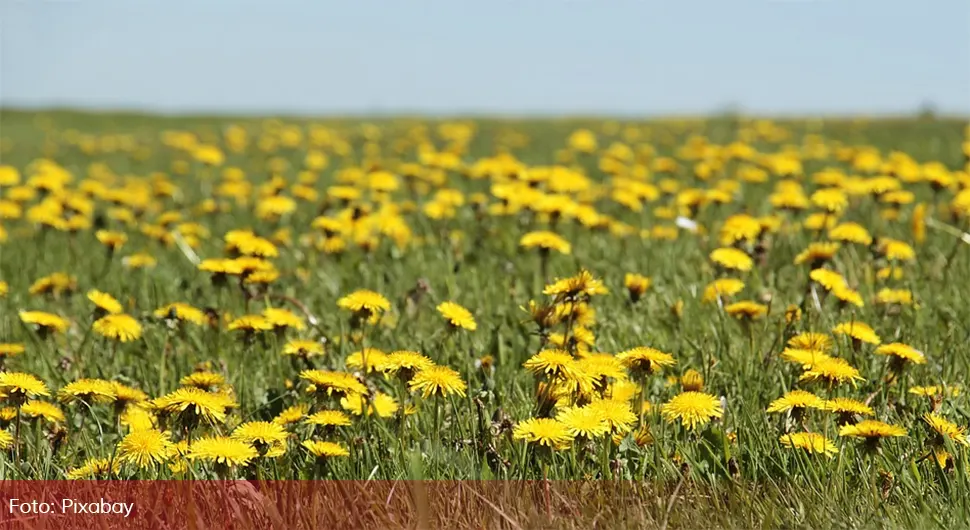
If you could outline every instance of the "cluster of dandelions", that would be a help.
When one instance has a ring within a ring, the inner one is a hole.
[[[68,465],[67,477],[255,475],[285,463],[309,477],[341,476],[341,463],[360,458],[360,445],[388,448],[388,433],[406,447],[433,436],[507,469],[523,444],[546,473],[558,455],[581,454],[593,462],[569,462],[575,472],[608,474],[633,448],[664,447],[675,460],[716,430],[729,446],[767,433],[741,432],[727,409],[740,385],[769,384],[775,399],[738,407],[763,407],[781,447],[830,456],[851,447],[871,454],[901,448],[952,472],[967,440],[955,370],[943,371],[941,345],[922,333],[913,316],[929,304],[919,293],[948,288],[945,279],[921,277],[920,258],[933,254],[954,262],[970,220],[970,168],[836,141],[763,121],[742,124],[734,138],[722,145],[705,136],[703,128],[604,123],[601,130],[572,130],[556,151],[519,156],[530,139],[520,130],[488,137],[497,154],[472,152],[481,134],[472,123],[344,127],[268,122],[256,129],[233,123],[218,137],[203,131],[166,131],[153,141],[127,134],[49,134],[45,154],[22,167],[0,165],[0,245],[15,265],[4,269],[0,293],[11,321],[0,338],[0,446],[17,462],[30,458],[45,435],[52,455],[86,454],[96,428],[101,453]],[[335,300],[341,316],[317,317],[320,287],[354,267],[354,284],[378,285],[376,269],[416,254],[451,264],[454,277],[420,280],[399,305],[374,290],[349,291]],[[593,267],[545,285],[541,301],[521,300],[530,331],[523,337],[490,296],[505,280],[468,258],[486,252],[513,265],[509,293],[548,282],[568,258]],[[237,383],[257,369],[273,376],[275,414],[270,415]],[[454,300],[436,300],[437,325],[431,336],[414,336],[432,283],[446,285]],[[184,358],[196,349],[205,358],[195,369],[156,381],[131,365],[192,366]],[[59,272],[18,260],[34,247],[67,254]],[[516,351],[503,367],[482,343],[487,333]],[[133,161],[156,164],[138,176],[110,161],[119,151]],[[954,247],[929,248],[928,225],[954,236]],[[645,264],[639,273],[601,265],[629,257]],[[59,159],[72,151],[92,161],[84,171]],[[259,364],[223,365],[226,348]],[[505,255],[504,233],[511,233],[525,256]],[[196,276],[166,289],[188,260]],[[626,306],[609,301],[610,284],[626,290]],[[660,271],[655,256],[692,266]],[[117,374],[100,372],[99,363],[123,358]],[[717,336],[686,322],[718,322]],[[504,408],[513,411],[519,422],[504,421]],[[676,138],[672,156],[659,153]]]
[[[352,425],[352,416],[391,418],[414,414],[420,400],[433,399],[436,404],[447,395],[465,396],[466,385],[458,372],[414,351],[386,352],[367,346],[345,358],[346,369],[358,372],[314,368],[312,363],[326,354],[322,341],[295,337],[284,342],[280,354],[302,361],[307,367],[299,372],[307,399],[289,406],[270,420],[238,423],[230,429],[238,404],[234,390],[221,374],[211,371],[211,363],[204,363],[178,381],[182,387],[154,399],[138,389],[105,379],[78,379],[62,387],[55,396],[62,406],[109,407],[124,432],[111,458],[97,456],[68,471],[67,478],[101,478],[164,468],[174,476],[196,476],[204,470],[191,467],[198,462],[220,477],[232,476],[236,469],[248,470],[259,460],[280,458],[290,452],[303,450],[315,464],[309,467],[319,476],[327,476],[330,460],[351,456],[341,438],[333,439],[340,429]],[[2,432],[0,445],[18,448],[22,421],[43,421],[52,433],[63,432],[67,417],[57,403],[40,400],[51,395],[47,385],[32,374],[0,371],[0,392],[13,406],[1,411],[6,421],[15,423],[16,436]],[[260,314],[241,315],[227,323],[227,331],[241,331],[243,345],[264,332],[282,336],[307,329],[303,319],[289,310],[268,307]],[[359,326],[391,307],[379,293],[360,289],[340,299],[336,306],[349,310],[352,325]],[[203,311],[178,301],[156,309],[153,315],[175,329],[183,325],[204,325],[207,321]],[[444,302],[438,307],[447,330],[475,330],[475,320],[469,311],[454,302]],[[93,291],[87,297],[96,305],[93,330],[106,318],[100,312],[117,315],[120,304],[109,294]],[[22,344],[4,344],[0,349],[6,358],[24,353]],[[107,338],[125,342],[122,338],[102,333]],[[412,392],[418,399],[412,403],[407,398]],[[363,334],[351,338],[363,343]]]
[[[539,351],[522,364],[535,378],[536,416],[519,422],[513,432],[513,439],[520,440],[546,453],[580,447],[593,456],[599,452],[604,463],[613,457],[618,445],[629,436],[641,447],[654,441],[647,415],[652,410],[647,398],[649,378],[676,364],[672,355],[650,347],[634,347],[614,355],[594,352],[596,314],[593,304],[594,297],[607,294],[608,289],[586,269],[573,276],[558,280],[546,287],[542,293],[551,299],[546,303],[530,302],[527,310],[540,338]],[[687,370],[680,382],[684,389],[660,407],[661,414],[669,422],[682,425],[687,431],[696,432],[725,413],[719,398],[702,391],[704,384],[702,375],[697,370]],[[650,281],[645,278],[627,275],[626,282],[633,302],[640,298]],[[599,439],[613,441],[604,447]]]

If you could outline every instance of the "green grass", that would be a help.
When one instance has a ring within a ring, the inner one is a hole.
[[[380,292],[395,305],[388,323],[366,328],[366,345],[387,351],[416,350],[459,371],[468,385],[467,396],[440,399],[441,429],[434,430],[435,402],[410,395],[395,380],[369,375],[368,384],[419,408],[408,420],[355,417],[353,425],[326,437],[347,447],[352,455],[319,468],[298,444],[310,434],[299,425],[285,455],[229,472],[235,477],[375,479],[623,479],[644,484],[634,504],[593,508],[613,526],[775,528],[966,527],[969,516],[965,447],[955,447],[957,470],[943,471],[924,457],[931,446],[930,432],[920,416],[931,409],[929,399],[906,393],[910,385],[964,384],[970,371],[970,248],[939,225],[968,230],[967,221],[944,212],[955,190],[934,193],[926,183],[904,184],[935,218],[901,280],[886,282],[875,278],[873,255],[866,247],[842,248],[833,263],[866,300],[865,308],[839,308],[830,296],[818,308],[806,298],[809,268],[793,265],[794,256],[818,236],[805,229],[771,235],[766,261],[742,276],[747,287],[736,299],[769,300],[770,314],[746,330],[714,304],[701,303],[700,293],[717,275],[708,258],[723,220],[733,213],[771,214],[767,198],[780,178],[743,186],[732,204],[704,207],[695,218],[711,236],[681,232],[675,241],[613,236],[565,219],[555,229],[572,244],[572,254],[550,256],[548,278],[540,278],[538,255],[518,248],[519,237],[528,230],[549,228],[534,215],[479,216],[467,202],[451,220],[430,220],[419,209],[431,196],[416,194],[417,211],[402,214],[417,240],[401,250],[386,238],[370,253],[350,245],[343,255],[327,255],[299,244],[322,205],[306,202],[280,221],[260,220],[253,212],[258,185],[268,181],[267,160],[279,156],[291,164],[281,177],[294,184],[305,159],[306,144],[268,154],[255,148],[227,155],[225,165],[242,168],[255,189],[248,205],[232,204],[225,213],[201,216],[192,213],[216,179],[184,153],[161,145],[162,130],[190,130],[215,143],[226,125],[238,123],[257,136],[264,122],[246,119],[4,111],[0,124],[2,163],[26,172],[31,161],[46,156],[73,173],[75,190],[94,163],[104,164],[120,177],[148,181],[155,172],[167,173],[180,190],[176,198],[154,198],[138,221],[145,224],[164,211],[179,210],[211,231],[195,250],[201,258],[223,257],[223,234],[246,226],[265,236],[287,227],[295,240],[274,261],[282,277],[269,289],[274,305],[302,312],[279,296],[300,301],[318,321],[296,336],[328,338],[328,352],[315,366],[343,370],[345,357],[360,347],[349,340],[349,313],[338,309],[336,299],[359,288]],[[179,379],[205,361],[226,378],[240,404],[225,425],[199,427],[192,436],[230,432],[240,422],[271,419],[286,406],[307,401],[298,375],[301,366],[280,355],[283,340],[271,333],[247,345],[233,332],[192,326],[175,333],[150,312],[176,300],[238,316],[267,307],[267,296],[247,301],[237,287],[216,288],[178,246],[164,246],[131,227],[106,219],[106,227],[126,231],[130,240],[110,256],[90,229],[73,234],[38,229],[23,219],[5,219],[8,241],[0,246],[0,280],[9,283],[9,294],[0,300],[0,342],[23,342],[28,352],[4,362],[7,370],[35,373],[54,391],[81,377],[104,378],[135,386],[156,397],[177,389]],[[543,284],[574,274],[584,267],[606,283],[611,294],[591,300],[597,312],[595,351],[614,353],[645,345],[673,354],[677,365],[647,379],[646,394],[654,409],[644,418],[654,442],[639,448],[630,437],[618,445],[601,442],[545,455],[511,438],[510,424],[535,414],[535,379],[521,366],[541,345],[521,306],[544,299]],[[767,404],[795,386],[801,370],[777,357],[784,347],[787,305],[804,306],[804,318],[788,331],[825,331],[853,317],[870,324],[887,342],[902,341],[926,353],[928,363],[907,370],[896,384],[885,383],[886,359],[836,338],[836,354],[849,360],[866,379],[856,386],[808,387],[825,396],[871,397],[875,418],[908,428],[908,437],[884,441],[877,454],[838,434],[834,416],[811,411],[805,424],[835,441],[841,452],[831,459],[781,447],[785,415],[765,414]],[[90,458],[111,458],[125,433],[111,405],[64,404],[67,438],[56,452],[48,439],[54,425],[23,422],[18,463],[13,450],[0,457],[0,478],[58,479]],[[963,166],[964,121],[776,121],[793,135],[786,142],[800,144],[805,134],[821,134],[827,141],[905,153],[922,163],[936,160],[955,172]],[[623,139],[602,133],[603,120],[482,120],[463,159],[468,163],[493,154],[509,130],[523,134],[530,143],[511,152],[529,165],[550,165],[572,131],[586,126],[598,133],[601,149]],[[723,419],[696,433],[665,422],[656,411],[680,390],[666,379],[690,368],[703,373],[706,392],[727,399]],[[675,156],[691,135],[705,135],[713,144],[730,144],[748,124],[724,117],[685,123],[668,121],[623,123],[651,135],[632,144],[651,143],[660,156]],[[90,332],[93,306],[83,294],[95,288],[115,295],[144,326],[141,340],[119,345]],[[347,140],[352,150],[345,158],[333,153],[315,185],[322,196],[340,168],[359,165],[366,147],[359,119],[285,121],[303,128],[322,124]],[[912,205],[903,206],[895,222],[880,217],[881,204],[862,196],[841,217],[865,225],[873,235],[912,242]],[[439,148],[434,121],[377,119],[383,164],[417,159],[414,146],[396,155],[393,147],[415,125],[425,123]],[[605,196],[595,208],[640,230],[672,223],[655,217],[653,208],[672,204],[666,195],[635,213]],[[19,322],[19,310],[45,310],[70,318],[70,331],[44,340]],[[69,129],[94,137],[127,133],[142,152],[84,152],[72,144]],[[55,299],[27,294],[34,280],[56,271],[77,276],[77,293]],[[448,332],[434,306],[448,299],[471,309],[478,323],[476,332]],[[871,302],[883,286],[911,289],[920,306],[890,312]],[[629,303],[622,280],[628,271],[652,277],[653,285],[638,304]],[[970,423],[966,392],[943,400],[940,412],[960,426]],[[447,187],[488,194],[492,182],[448,173]],[[404,298],[422,277],[433,287],[413,315],[404,310]],[[806,193],[816,189],[809,176],[827,166],[854,172],[833,158],[804,161]],[[125,270],[121,257],[145,250],[159,261],[151,270]],[[595,182],[608,183],[595,156],[579,155],[577,162]],[[173,478],[167,466],[141,471],[124,466],[120,477]],[[711,187],[693,176],[689,162],[681,161],[682,171],[672,176],[687,186]],[[226,476],[210,466],[194,464],[187,477]],[[558,517],[553,525],[588,528],[589,518]],[[752,145],[762,153],[779,152],[782,144],[756,140]],[[528,521],[530,509],[510,503],[509,513]],[[490,354],[495,371],[477,369],[474,361]],[[175,159],[189,162],[189,175],[173,173]],[[682,318],[671,317],[671,305],[684,301]],[[734,179],[735,162],[729,162],[721,179]],[[106,215],[111,205],[98,200],[95,215]],[[392,195],[398,203],[409,199],[405,190]]]

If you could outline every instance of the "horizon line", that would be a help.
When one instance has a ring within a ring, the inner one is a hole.
[[[113,105],[108,106],[59,104],[43,105],[0,102],[0,115],[5,112],[24,113],[67,113],[97,115],[126,115],[175,119],[180,118],[283,118],[309,120],[318,119],[383,119],[396,118],[445,119],[524,120],[538,119],[553,120],[578,120],[607,119],[635,121],[642,120],[725,118],[804,120],[821,119],[888,119],[915,118],[926,115],[926,109],[868,111],[863,110],[846,112],[834,111],[746,111],[742,108],[726,108],[719,110],[699,111],[642,112],[609,110],[572,112],[552,110],[515,111],[465,110],[442,111],[393,109],[313,111],[302,111],[262,108],[249,110],[207,108],[183,109],[147,108],[139,106]],[[929,114],[933,119],[950,120],[970,120],[970,112],[931,109]]]

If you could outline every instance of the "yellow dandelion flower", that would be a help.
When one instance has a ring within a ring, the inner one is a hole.
[[[794,261],[795,265],[808,264],[814,269],[818,268],[826,262],[831,260],[840,248],[841,244],[837,242],[813,242],[804,250],[797,255]]]
[[[873,409],[868,405],[855,399],[842,397],[838,397],[826,401],[824,405],[823,410],[843,415],[851,415],[870,416],[874,415]]]
[[[20,407],[21,414],[26,418],[35,419],[39,418],[51,423],[64,423],[66,418],[62,410],[52,403],[36,400],[29,400]]]
[[[272,270],[261,270],[253,272],[246,276],[243,283],[250,285],[261,284],[267,285],[272,283],[279,279],[280,273],[276,269]]]
[[[270,262],[258,257],[250,256],[242,256],[231,260],[240,271],[238,274],[248,279],[253,275],[262,272],[277,272],[274,265]]]
[[[960,427],[942,416],[935,413],[927,413],[923,415],[923,419],[935,433],[937,439],[935,443],[942,445],[942,438],[949,438],[953,443],[966,446],[970,446],[970,440],[967,435],[967,431],[965,427]]]
[[[82,465],[71,469],[66,472],[66,479],[71,480],[100,479],[106,479],[118,474],[121,468],[121,464],[120,460],[110,460],[107,458],[91,458]]]
[[[225,436],[214,436],[199,439],[192,442],[185,457],[191,460],[200,460],[213,462],[230,467],[245,466],[252,460],[258,457],[258,452],[251,444]]]
[[[821,351],[813,349],[793,348],[786,348],[780,355],[781,359],[801,365],[805,369],[809,369],[817,363],[831,359],[831,356]]]
[[[830,457],[830,458],[839,452],[835,444],[821,434],[809,432],[800,432],[781,436],[780,442],[783,446],[795,449],[801,449],[811,454],[821,454]]]
[[[351,425],[350,418],[343,412],[335,410],[322,410],[306,417],[304,423],[317,426],[328,427],[348,426]]]
[[[598,415],[608,424],[610,431],[614,434],[618,434],[630,432],[638,420],[638,417],[631,406],[628,399],[622,399],[615,386],[611,399],[595,399],[589,403],[586,407],[597,411]],[[635,386],[634,387],[639,394],[639,387]],[[644,403],[645,409],[650,403]],[[633,394],[629,399],[633,399]]]
[[[237,406],[235,401],[229,394],[208,392],[194,387],[184,387],[151,401],[152,405],[156,410],[169,414],[173,414],[190,421],[200,419],[210,423],[223,423],[226,419],[228,410]]]
[[[131,464],[141,469],[151,468],[168,460],[175,452],[175,444],[170,441],[170,433],[158,431],[153,429],[136,429],[126,435],[118,445],[117,459],[124,463]]]
[[[558,449],[563,449],[569,446],[574,437],[566,425],[554,419],[546,418],[533,418],[518,423],[513,430],[513,439],[522,440],[528,443]]]
[[[713,418],[721,418],[724,412],[719,399],[712,395],[694,391],[687,391],[675,396],[661,407],[661,413],[668,422],[675,423],[679,420],[683,426],[690,430],[695,430],[706,425]]]
[[[305,324],[302,318],[301,318],[289,310],[277,308],[265,308],[262,315],[274,328],[290,328],[300,330],[305,329]]]
[[[127,235],[122,232],[103,230],[96,231],[96,237],[100,243],[109,248],[110,250],[115,251],[122,247],[127,241]]]
[[[725,219],[724,223],[720,230],[719,236],[720,244],[725,246],[734,244],[739,241],[755,241],[762,230],[762,225],[758,219],[746,214],[736,214]]]
[[[197,325],[203,325],[206,321],[205,315],[203,311],[188,304],[179,302],[175,302],[159,308],[152,313],[157,318],[190,322]]]
[[[402,350],[394,352],[388,355],[384,361],[382,369],[388,373],[399,373],[407,375],[408,380],[414,372],[428,368],[435,364],[432,360],[418,352]]]
[[[181,378],[179,384],[184,387],[193,387],[204,390],[215,389],[225,385],[225,378],[220,374],[208,371],[196,371]]]
[[[554,251],[564,254],[571,254],[571,244],[554,232],[546,231],[534,231],[523,235],[519,243],[521,247],[528,249],[537,248],[545,252]]]
[[[618,353],[616,357],[625,367],[632,371],[640,373],[655,373],[660,371],[664,367],[674,366],[676,362],[672,355],[650,347],[637,347],[635,348]]]
[[[246,230],[234,230],[227,233],[224,237],[226,244],[226,251],[231,253],[234,252],[246,256],[252,256],[264,258],[274,258],[279,256],[278,250],[272,242],[264,238],[256,236],[252,231]]]
[[[29,294],[34,295],[46,294],[56,296],[72,292],[76,289],[77,282],[75,277],[59,272],[41,278],[35,281],[28,290]]]
[[[237,440],[245,442],[253,446],[261,455],[272,458],[283,455],[286,450],[286,441],[289,434],[280,424],[264,421],[251,421],[240,425],[233,430],[230,437]]]
[[[355,415],[359,416],[364,414],[364,405],[367,404],[367,415],[376,415],[382,418],[389,418],[394,416],[399,409],[399,405],[395,399],[389,395],[382,392],[376,392],[375,394],[366,398],[357,394],[348,395],[340,400],[341,407]]]
[[[138,321],[132,316],[125,314],[111,314],[103,317],[94,322],[93,327],[94,331],[106,338],[116,340],[120,342],[129,342],[137,340],[141,337],[142,329]]]
[[[941,447],[934,447],[931,452],[933,459],[937,464],[939,468],[944,470],[953,465],[953,456],[947,451]]]
[[[937,385],[925,386],[921,386],[917,385],[910,388],[908,392],[912,394],[928,397],[932,397],[942,395],[944,392],[944,386]],[[959,396],[962,392],[962,387],[959,385],[946,385],[947,395],[952,396]]]
[[[120,423],[131,431],[146,430],[155,429],[157,424],[156,419],[152,413],[141,406],[135,405],[128,405],[119,417]]]
[[[564,378],[578,370],[574,356],[563,350],[553,349],[551,350],[543,350],[534,355],[523,363],[523,367],[530,371],[536,376],[541,375],[551,378]]]
[[[145,253],[137,253],[125,257],[121,260],[124,267],[131,269],[154,268],[157,264],[157,260],[149,254]]]
[[[830,229],[828,233],[828,237],[835,241],[854,243],[867,246],[871,244],[873,239],[869,232],[860,224],[852,222],[844,222]]]
[[[366,372],[382,371],[388,357],[386,353],[378,349],[369,347],[353,353],[346,358],[345,363],[346,367],[350,369],[366,369]]]
[[[228,275],[240,275],[243,271],[242,265],[237,261],[229,259],[205,259],[198,265],[198,269],[205,272],[209,272],[215,275],[215,277],[224,277]]]
[[[718,248],[711,252],[709,256],[712,262],[725,269],[744,271],[750,271],[754,264],[753,259],[744,252],[735,248],[727,247],[729,248]]]
[[[21,181],[21,176],[19,170],[15,167],[8,165],[2,165],[0,168],[0,186],[9,187],[18,185]]]
[[[281,411],[272,421],[277,424],[286,427],[299,422],[303,420],[309,410],[309,406],[304,404],[291,406]]]
[[[911,291],[907,289],[899,289],[881,288],[876,295],[876,303],[884,305],[903,305],[910,306],[914,305],[913,295]]]
[[[549,342],[558,348],[573,350],[578,350],[578,355],[583,355],[588,352],[595,342],[595,336],[593,332],[584,326],[578,325],[573,328],[572,332],[568,338],[563,334],[557,333],[553,333],[548,336]]]
[[[745,300],[727,305],[724,309],[730,315],[740,320],[756,320],[765,317],[768,311],[768,307],[750,300]]]
[[[449,323],[454,328],[459,328],[472,331],[477,330],[477,324],[471,312],[462,306],[450,301],[446,301],[438,305],[436,309]]]
[[[433,395],[438,395],[443,396],[454,394],[465,397],[466,384],[461,378],[458,372],[448,367],[442,366],[433,366],[417,371],[409,383],[409,388],[413,391],[420,391],[423,397],[427,398]]]
[[[788,210],[795,211],[807,209],[810,205],[809,200],[800,186],[796,187],[789,187],[778,190],[772,193],[769,197],[769,201],[774,208],[781,210]]]
[[[639,274],[631,273],[627,273],[624,278],[624,285],[628,291],[631,301],[637,302],[649,288],[653,281],[648,277]]]
[[[840,428],[839,435],[844,437],[848,437],[874,439],[889,437],[902,437],[907,436],[907,429],[876,420],[865,420],[853,425],[845,425]]]
[[[835,214],[842,212],[848,205],[848,196],[844,191],[838,188],[825,188],[815,191],[810,198],[811,202],[817,207],[825,210],[830,213]]]
[[[598,408],[585,406],[583,407],[570,407],[560,410],[556,416],[556,420],[565,426],[570,435],[575,438],[594,439],[606,435],[610,430],[610,424],[606,421]]]
[[[887,238],[880,238],[877,251],[888,260],[895,261],[914,261],[916,258],[915,250],[906,242]]]
[[[312,440],[306,440],[301,444],[309,453],[318,458],[323,458],[346,457],[350,455],[348,450],[337,443],[324,441]]]
[[[380,294],[369,290],[358,290],[350,294],[339,299],[337,303],[338,307],[367,316],[380,313],[390,309],[390,302]]]
[[[283,355],[290,356],[296,356],[306,358],[310,358],[324,355],[325,351],[324,345],[319,341],[295,339],[287,342],[283,348]]]
[[[563,279],[556,280],[553,284],[547,285],[543,291],[543,294],[553,296],[558,300],[575,300],[581,297],[587,298],[593,296],[607,294],[608,290],[603,284],[601,280],[597,279],[588,271],[583,269],[575,276]]]
[[[300,373],[300,378],[306,380],[313,386],[316,391],[325,391],[327,395],[338,394],[363,394],[367,393],[367,388],[351,374],[343,372],[336,372],[321,370],[305,370]]]
[[[123,312],[123,306],[114,297],[109,294],[96,290],[92,290],[87,293],[87,298],[92,302],[100,309],[109,314],[118,314]]]
[[[582,358],[576,361],[576,368],[581,372],[585,373],[591,377],[598,388],[604,388],[609,380],[622,380],[627,378],[624,368],[619,359],[612,355],[607,353],[585,353]]]
[[[848,288],[847,282],[841,274],[831,270],[822,268],[813,270],[810,273],[810,278],[824,287],[827,291],[834,291],[838,289],[844,289]]]
[[[790,338],[787,343],[789,347],[800,349],[820,351],[824,352],[830,350],[833,344],[832,338],[828,334],[813,332],[804,332]]]
[[[255,213],[260,219],[275,220],[296,210],[297,204],[295,200],[290,197],[283,195],[274,195],[260,198],[256,206]]]
[[[837,325],[832,330],[834,334],[848,336],[857,341],[877,345],[881,343],[881,338],[877,335],[873,329],[863,322],[855,321],[849,321]]]
[[[907,204],[911,204],[916,200],[916,196],[913,192],[905,190],[894,190],[885,193],[879,197],[879,202],[886,204],[891,204],[897,206],[902,206]],[[916,211],[920,205],[917,205],[913,212],[913,217],[916,218]]]
[[[823,409],[826,401],[822,398],[810,392],[802,390],[791,390],[782,397],[771,402],[765,411],[772,413],[785,412],[799,409]]]
[[[722,278],[715,281],[706,286],[702,297],[702,301],[708,303],[717,301],[721,299],[735,295],[741,292],[745,286],[744,282],[738,279],[730,278]]]
[[[860,307],[864,307],[864,302],[860,293],[844,285],[837,285],[832,291],[833,296],[834,296],[843,303],[850,304]]]
[[[843,359],[835,358],[828,358],[815,363],[800,376],[799,381],[806,381],[811,382],[823,380],[833,384],[840,384],[849,382],[855,385],[856,382],[864,380],[857,369],[851,366],[848,362]]]
[[[901,280],[904,276],[904,272],[900,267],[896,266],[888,266],[880,268],[876,272],[876,277],[880,280]]]
[[[117,397],[117,393],[115,384],[109,381],[98,379],[79,379],[64,386],[58,393],[58,399],[64,403],[71,403],[77,401],[82,401],[90,404],[95,403],[109,403],[114,401]]]
[[[571,133],[567,140],[567,144],[569,148],[582,153],[591,154],[597,150],[597,139],[595,133],[587,129],[577,129]],[[12,171],[16,171],[13,167]]]
[[[820,232],[826,229],[830,229],[835,225],[836,221],[832,214],[826,213],[814,213],[807,216],[803,224],[804,228],[814,231]]]
[[[38,311],[21,311],[18,316],[24,324],[30,325],[34,326],[37,330],[44,333],[57,332],[65,332],[69,327],[69,322],[61,317],[49,313]]]
[[[25,348],[23,344],[19,343],[0,343],[0,359],[13,357],[21,354],[25,352]]]
[[[46,384],[34,375],[20,372],[0,372],[0,393],[13,397],[20,400],[37,396],[50,396]]]
[[[884,355],[893,357],[902,361],[907,361],[916,364],[926,364],[926,358],[922,352],[906,344],[895,342],[881,345],[875,349],[874,353],[878,355]]]
[[[693,369],[689,369],[680,377],[680,382],[681,386],[684,391],[700,391],[703,389],[704,381],[703,375],[699,372]]]
[[[268,331],[273,329],[273,325],[263,315],[244,315],[231,321],[228,325],[229,331],[242,331],[246,333],[251,333],[259,331]]]

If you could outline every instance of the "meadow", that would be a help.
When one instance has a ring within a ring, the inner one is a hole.
[[[638,485],[623,502],[578,495],[573,514],[556,517],[510,499],[503,509],[474,515],[482,526],[729,528],[961,528],[970,525],[967,379],[970,364],[970,124],[945,118],[769,120],[727,117],[641,121],[576,120],[275,119],[6,111],[0,117],[0,462],[1,479],[298,479],[607,481]]]

